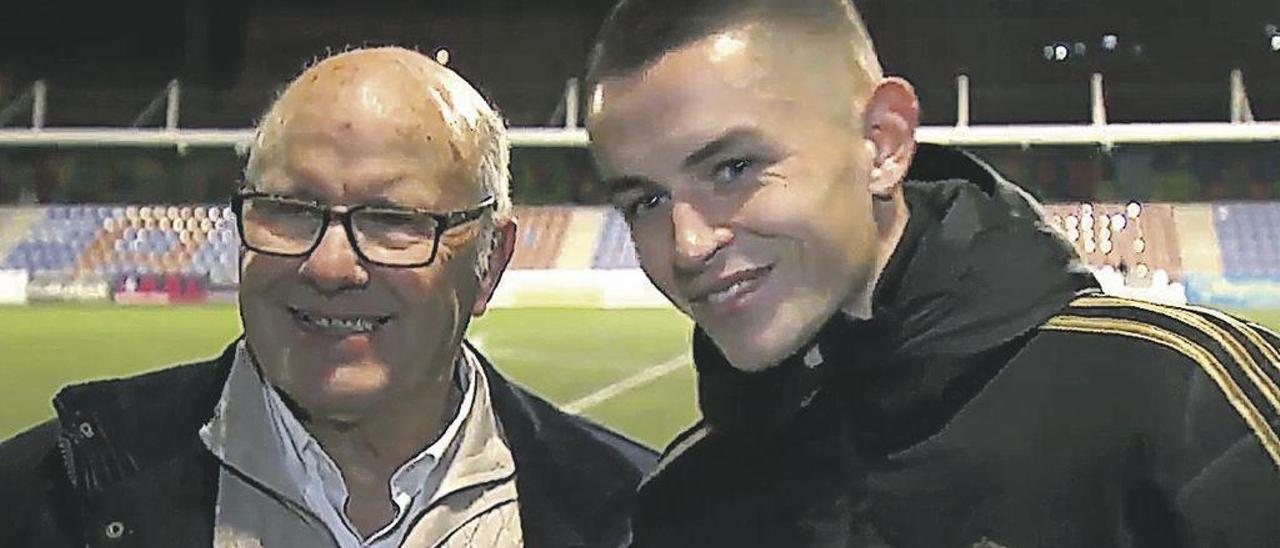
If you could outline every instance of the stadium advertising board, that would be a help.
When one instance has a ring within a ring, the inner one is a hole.
[[[119,304],[188,304],[205,302],[208,294],[207,281],[201,276],[160,275],[127,275],[119,278],[112,286],[112,299]]]
[[[609,309],[668,309],[672,306],[652,285],[639,269],[602,270],[589,269],[575,270],[550,270],[519,270],[507,271],[488,305],[493,308],[586,308]]]
[[[57,275],[38,275],[30,279],[26,291],[27,299],[31,302],[92,302],[109,301],[111,296],[109,284],[104,279],[92,277],[73,278]]]
[[[0,304],[25,304],[27,301],[27,295],[29,276],[25,270],[0,270]]]
[[[1252,280],[1234,280],[1219,276],[1206,275],[1193,273],[1188,276],[1187,285],[1188,300],[1198,304],[1241,310],[1254,309],[1271,309],[1280,308],[1280,281],[1264,279]]]

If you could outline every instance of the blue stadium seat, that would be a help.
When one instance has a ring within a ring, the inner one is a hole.
[[[1214,227],[1218,237],[1224,276],[1229,279],[1245,281],[1280,281],[1280,203],[1262,202],[1227,202],[1214,205]]]
[[[592,264],[594,268],[605,269],[630,269],[639,267],[638,261],[627,225],[621,214],[611,208],[607,213],[601,236],[593,257]]]

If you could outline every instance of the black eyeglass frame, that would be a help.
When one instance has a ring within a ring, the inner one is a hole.
[[[349,245],[361,260],[379,266],[399,268],[419,268],[431,265],[437,256],[440,242],[446,232],[452,228],[480,218],[486,210],[496,207],[496,197],[488,196],[473,208],[445,213],[438,213],[418,208],[358,205],[339,211],[335,207],[312,201],[264,192],[240,192],[233,196],[230,205],[236,217],[236,224],[242,245],[251,250],[268,255],[284,257],[306,257],[313,253],[323,239],[334,217],[338,218],[344,228]],[[430,216],[435,222],[435,234],[432,240],[431,252],[426,261],[406,264],[391,263],[375,260],[366,255],[357,242],[352,216],[358,212],[372,210]],[[320,213],[322,221],[313,241],[304,251],[296,253],[283,253],[264,250],[251,245],[245,235],[243,208],[245,201],[254,198],[268,198],[304,206]]]

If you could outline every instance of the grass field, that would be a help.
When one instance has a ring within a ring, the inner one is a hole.
[[[129,307],[103,305],[0,307],[0,440],[53,415],[50,399],[64,384],[99,378],[121,376],[216,355],[241,332],[237,315],[233,306]],[[497,309],[473,322],[469,336],[507,376],[558,404],[572,403],[653,367],[676,360],[687,364],[690,324],[677,312],[665,310],[607,311],[603,310]],[[651,446],[660,447],[695,419],[692,369],[686,365],[583,409],[582,413],[612,426]]]
[[[686,365],[690,324],[675,311],[659,310],[498,309],[472,323],[470,337],[507,376],[558,404],[566,404],[655,448],[663,447],[672,437],[695,420],[692,368]],[[238,316],[233,306],[165,307],[123,307],[105,305],[0,307],[0,440],[52,415],[49,399],[63,384],[91,379],[126,375],[214,355],[239,334]],[[1274,328],[1280,327],[1280,310],[1245,311],[1241,314]]]

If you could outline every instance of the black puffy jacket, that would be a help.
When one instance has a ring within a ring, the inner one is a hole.
[[[874,294],[872,320],[833,317],[813,342],[778,366],[753,375],[732,369],[706,335],[696,331],[694,345],[703,421],[671,444],[654,475],[642,485],[635,525],[637,547],[775,546],[937,548],[1280,547],[1280,341],[1265,329],[1213,310],[1156,305],[1101,296],[1069,246],[1043,224],[1036,207],[1025,194],[967,155],[922,144],[905,188],[912,218]],[[815,368],[804,365],[814,346],[822,360]]]

